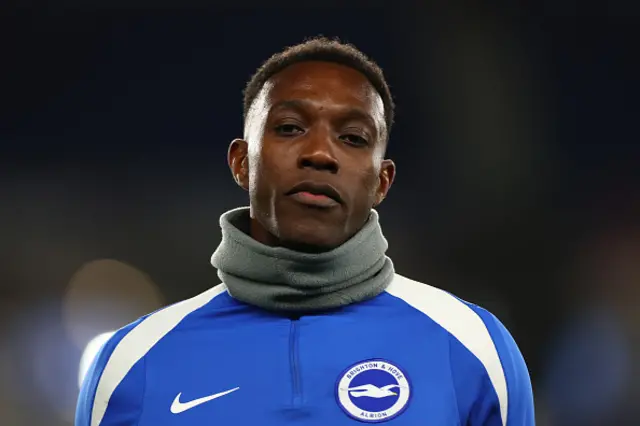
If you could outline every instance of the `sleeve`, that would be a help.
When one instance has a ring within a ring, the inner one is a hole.
[[[134,323],[116,332],[103,346],[94,359],[83,381],[76,406],[75,426],[137,426],[141,411],[145,380],[144,358],[134,365],[121,380],[118,368],[119,360],[113,358],[113,354],[118,345],[130,330],[138,323]],[[112,392],[108,390],[114,388]]]
[[[507,329],[494,315],[483,309],[475,309],[484,322],[493,340],[499,356],[507,387],[506,412],[506,422],[502,422],[506,426],[535,426],[534,401],[532,387],[529,372],[523,356],[514,339]],[[474,426],[488,426],[481,420],[471,424]]]

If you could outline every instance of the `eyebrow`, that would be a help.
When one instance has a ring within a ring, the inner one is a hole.
[[[306,100],[298,99],[292,100],[285,100],[279,101],[272,105],[272,110],[283,109],[290,109],[303,111],[311,107],[311,102]]]
[[[284,109],[289,109],[304,113],[313,107],[313,102],[303,99],[292,99],[290,100],[284,100],[276,102],[271,109],[272,111]],[[371,116],[361,108],[353,107],[339,107],[341,114],[344,115],[345,119],[352,119],[364,121],[369,125],[377,132],[378,130],[375,122]]]

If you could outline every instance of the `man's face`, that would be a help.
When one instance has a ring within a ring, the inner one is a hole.
[[[303,62],[288,67],[270,79],[254,102],[246,120],[244,140],[233,140],[229,150],[229,163],[237,183],[249,190],[253,237],[265,243],[308,251],[321,251],[333,249],[346,241],[362,227],[369,215],[371,208],[381,202],[391,185],[395,170],[391,160],[383,160],[386,141],[386,128],[383,102],[366,77],[355,70],[341,65],[323,62]]]

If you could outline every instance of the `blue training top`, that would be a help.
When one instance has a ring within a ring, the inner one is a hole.
[[[269,312],[235,300],[221,284],[193,298],[159,310],[117,331],[101,350],[86,376],[79,398],[75,426],[113,426],[278,425],[335,426],[382,422],[397,426],[535,426],[531,383],[525,362],[514,340],[498,319],[486,310],[457,298],[444,291],[396,274],[386,291],[372,299],[320,314],[293,318]]]

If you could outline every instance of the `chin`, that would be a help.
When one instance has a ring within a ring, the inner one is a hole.
[[[294,226],[288,226],[284,229],[280,228],[278,233],[281,245],[296,251],[309,252],[313,253],[330,251],[343,243],[345,239],[341,235],[337,235],[338,233],[336,229],[328,229],[322,226],[308,226],[303,223],[299,223]]]

